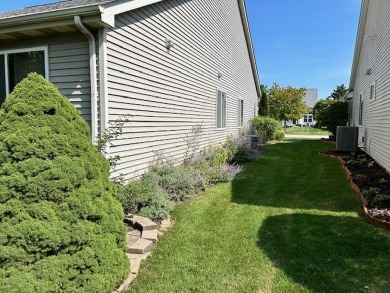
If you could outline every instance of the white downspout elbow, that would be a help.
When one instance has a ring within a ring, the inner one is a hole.
[[[90,74],[91,96],[91,130],[92,142],[95,143],[98,135],[98,124],[97,101],[97,69],[96,46],[96,42],[95,38],[91,32],[85,27],[81,20],[80,16],[74,16],[74,22],[76,26],[87,38],[89,42],[90,69]]]

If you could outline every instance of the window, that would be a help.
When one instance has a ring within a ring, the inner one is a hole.
[[[306,114],[304,114],[304,123],[307,123],[308,121],[308,115]]]
[[[362,92],[359,96],[359,116],[358,125],[363,125],[362,121],[363,115],[363,94]]]
[[[227,97],[226,92],[218,91],[217,98],[217,128],[226,128],[226,109]]]
[[[311,123],[313,122],[313,114],[309,114],[308,117],[308,122]]]
[[[376,85],[375,81],[372,85],[371,83],[370,90],[370,100],[374,100],[376,95]]]
[[[238,101],[238,125],[239,127],[243,126],[244,106],[244,100],[240,99]]]
[[[3,103],[7,95],[13,90],[15,86],[31,72],[35,72],[42,75],[46,78],[48,78],[48,60],[47,47],[39,47],[37,48],[24,49],[0,52],[0,105]]]

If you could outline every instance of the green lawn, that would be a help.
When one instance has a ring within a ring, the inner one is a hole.
[[[329,133],[327,130],[315,128],[313,127],[292,127],[290,128],[286,128],[286,134],[291,134],[308,135],[329,135]]]
[[[131,288],[131,292],[326,292],[390,292],[390,233],[367,223],[360,215],[359,201],[348,185],[339,162],[319,155],[319,151],[327,149],[332,145],[314,141],[289,141],[265,147],[265,154],[260,161],[246,165],[245,176],[230,183],[218,185],[199,197],[176,208],[173,215],[177,220],[176,225],[164,235],[149,259],[142,265],[140,274]]]

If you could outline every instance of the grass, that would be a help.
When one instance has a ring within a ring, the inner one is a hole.
[[[290,128],[286,128],[286,134],[290,134],[307,135],[329,135],[329,133],[327,130],[311,127],[292,127]]]
[[[265,154],[260,161],[246,165],[244,176],[231,183],[217,185],[201,196],[176,208],[173,215],[177,220],[176,225],[163,236],[149,259],[142,265],[140,273],[131,288],[131,292],[322,292],[389,292],[390,280],[390,233],[367,223],[359,214],[360,208],[357,197],[350,188],[338,161],[319,156],[318,152],[332,146],[316,141],[289,141],[265,147]]]

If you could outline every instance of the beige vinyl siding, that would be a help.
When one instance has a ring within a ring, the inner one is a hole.
[[[91,99],[90,82],[89,59],[89,50],[88,43],[85,37],[77,34],[78,35],[66,35],[59,37],[51,37],[18,42],[8,42],[5,44],[0,44],[0,50],[7,50],[27,48],[42,46],[48,46],[49,64],[49,78],[59,89],[62,94],[67,97],[80,112],[84,119],[90,124],[91,120]]]
[[[222,143],[229,134],[237,135],[240,130],[237,126],[238,108],[237,98],[241,98],[245,100],[244,125],[253,117],[257,98],[256,89],[237,0],[173,0],[159,3],[116,16],[116,28],[108,31],[108,64],[109,120],[113,121],[125,115],[131,115],[130,122],[124,129],[124,133],[115,141],[110,149],[110,156],[119,155],[121,159],[114,174],[124,174],[126,179],[139,175],[147,169],[157,151],[171,158],[181,158],[186,149],[185,139],[194,125],[203,123],[203,134],[201,138],[201,147]],[[217,129],[217,90],[227,92],[227,120],[225,129]],[[165,47],[166,37],[174,41],[174,46],[169,52]],[[218,78],[218,72],[222,73],[222,77]]]
[[[352,116],[354,125],[358,125],[359,119],[359,95],[363,92],[363,124],[360,128],[359,142],[361,147],[366,151],[376,160],[390,171],[390,154],[389,150],[390,140],[390,55],[390,1],[370,0],[368,8],[367,21],[364,30],[364,39],[360,53],[354,89],[353,105]],[[370,86],[375,83],[376,87],[376,98],[370,101]],[[371,69],[371,75],[366,74],[368,69]]]

